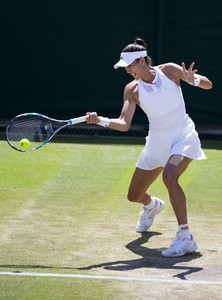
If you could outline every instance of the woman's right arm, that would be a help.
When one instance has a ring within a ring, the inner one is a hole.
[[[115,130],[125,132],[129,130],[135,112],[136,106],[136,102],[133,96],[133,91],[131,82],[130,84],[126,85],[125,89],[124,90],[123,104],[121,112],[119,118],[113,118],[109,119],[110,122],[108,127]],[[102,120],[100,119],[104,117],[98,116],[96,112],[88,112],[86,115],[86,119],[88,124],[97,124]]]

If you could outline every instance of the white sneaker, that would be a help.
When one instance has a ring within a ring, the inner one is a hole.
[[[194,240],[193,236],[191,234],[191,238],[189,239],[181,237],[177,232],[177,235],[168,249],[162,251],[161,254],[162,256],[167,257],[177,257],[185,255],[185,254],[194,252],[198,247]]]
[[[144,232],[150,228],[153,223],[155,216],[163,210],[165,206],[165,202],[157,198],[155,198],[155,204],[154,208],[149,210],[143,206],[143,210],[137,224],[136,231],[140,233],[143,232]]]

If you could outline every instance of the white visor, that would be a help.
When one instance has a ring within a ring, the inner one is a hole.
[[[120,67],[126,67],[128,66],[135,60],[142,57],[146,57],[147,55],[147,51],[143,50],[145,51],[128,52],[122,52],[120,58],[119,62],[118,62],[114,65],[114,69],[116,69]]]

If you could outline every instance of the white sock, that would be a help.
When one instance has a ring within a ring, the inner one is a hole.
[[[188,227],[188,224],[179,224],[178,226],[178,230],[181,230],[185,228],[186,227]]]
[[[143,205],[144,208],[148,210],[151,210],[152,209],[156,206],[155,197],[151,197],[151,202],[147,205]]]

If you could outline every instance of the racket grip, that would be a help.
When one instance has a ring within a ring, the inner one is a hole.
[[[86,121],[86,116],[81,116],[83,117],[80,117],[72,119],[69,120],[70,125],[81,123]]]

